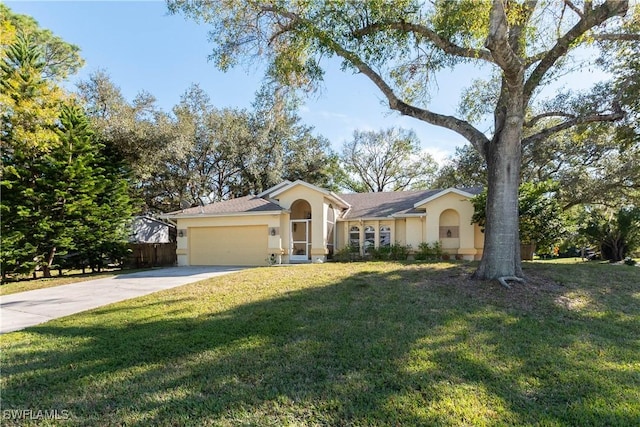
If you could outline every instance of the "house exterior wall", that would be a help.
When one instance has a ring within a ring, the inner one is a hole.
[[[445,252],[456,258],[473,260],[481,257],[485,237],[477,225],[472,225],[473,205],[464,194],[451,190],[425,202],[416,208],[424,210],[424,214],[391,218],[359,218],[344,220],[340,218],[341,210],[333,205],[336,199],[324,192],[302,185],[294,185],[274,197],[284,210],[280,213],[262,213],[258,214],[242,213],[216,216],[208,215],[175,218],[177,225],[177,253],[178,265],[190,265],[195,260],[201,262],[207,258],[207,251],[230,264],[243,265],[243,244],[246,263],[249,252],[253,260],[263,260],[265,265],[271,262],[280,263],[291,263],[291,219],[307,215],[296,210],[289,213],[296,200],[305,200],[304,210],[311,210],[309,261],[325,260],[329,252],[328,245],[333,235],[335,252],[349,245],[350,227],[358,226],[360,247],[364,247],[366,226],[374,228],[374,246],[379,248],[381,227],[389,227],[391,244],[409,245],[416,251],[421,243],[441,242]],[[199,234],[203,236],[224,236],[225,254],[215,247],[209,249],[204,237],[194,245],[192,239]],[[247,249],[247,230],[256,233],[256,251]],[[239,239],[233,239],[233,233],[215,233],[215,227],[237,228]],[[334,232],[328,222],[332,210],[334,214]],[[194,256],[194,250],[200,253]],[[263,258],[259,252],[264,251]]]
[[[169,225],[146,217],[135,217],[132,223],[132,237],[130,241],[140,243],[170,243]]]
[[[373,226],[375,230],[375,242],[377,248],[379,243],[380,227],[387,225],[391,228],[391,242],[406,246],[410,245],[413,250],[417,250],[421,242],[429,243],[440,242],[445,252],[457,258],[469,260],[480,259],[484,242],[484,236],[477,225],[470,223],[474,211],[473,206],[467,198],[455,192],[451,192],[428,202],[418,207],[425,209],[426,213],[422,215],[397,218],[370,220],[355,219],[339,221],[337,227],[336,251],[349,245],[349,234],[352,226],[359,226],[360,247],[364,245],[364,230],[366,226]],[[440,233],[441,227],[451,228],[453,237],[442,237]]]
[[[177,243],[177,251],[178,265],[182,266],[191,265],[189,238],[200,230],[207,229],[213,227],[226,227],[261,226],[266,227],[267,239],[267,246],[264,250],[264,265],[268,263],[267,259],[273,254],[277,257],[283,252],[281,232],[282,215],[274,214],[263,215],[226,216],[187,218],[177,218],[177,225],[178,232]],[[225,241],[224,245],[238,255],[235,259],[224,260],[229,264],[244,265],[243,255],[241,247],[242,242],[237,242],[230,238],[229,241]],[[271,235],[271,229],[275,230],[275,235]]]
[[[470,260],[476,259],[481,255],[484,241],[483,238],[479,239],[475,231],[476,226],[471,224],[471,219],[473,215],[474,211],[473,205],[469,199],[455,192],[449,192],[426,203],[420,207],[425,208],[427,213],[426,232],[427,242],[441,241],[446,252],[459,258]],[[446,213],[447,210],[454,210],[458,215],[458,232],[459,238],[453,238],[450,240],[445,237],[444,240],[440,237],[440,229],[441,225],[446,227],[454,216]],[[441,224],[440,220],[443,213],[446,214],[442,218],[446,223]]]

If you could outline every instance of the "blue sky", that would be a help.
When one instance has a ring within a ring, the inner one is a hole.
[[[260,84],[262,73],[258,65],[251,71],[241,67],[225,73],[218,71],[213,63],[206,60],[213,46],[208,40],[207,28],[181,15],[169,15],[163,1],[142,1],[138,2],[116,1],[107,2],[77,1],[58,2],[46,1],[6,1],[7,5],[15,12],[32,16],[38,21],[41,27],[49,29],[66,41],[78,45],[86,62],[85,67],[70,81],[74,83],[103,68],[130,101],[140,90],[146,90],[156,97],[161,108],[168,111],[179,102],[181,94],[193,83],[197,83],[209,94],[216,107],[249,107]],[[312,95],[299,112],[304,123],[315,127],[316,131],[329,139],[337,151],[355,130],[377,130],[393,126],[398,126],[414,130],[420,139],[423,148],[440,160],[465,143],[464,139],[453,132],[390,112],[377,89],[365,77],[340,71],[335,60],[326,63],[325,85],[320,93]],[[438,83],[438,92],[433,96],[431,106],[434,111],[447,114],[455,113],[460,91],[470,81],[469,76],[479,76],[479,71],[467,68],[454,73],[445,73]]]

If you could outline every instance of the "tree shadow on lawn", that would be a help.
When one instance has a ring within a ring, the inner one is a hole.
[[[567,290],[553,283],[535,283],[508,291],[494,284],[470,282],[460,266],[438,272],[400,266],[394,271],[362,271],[328,285],[299,290],[224,311],[210,311],[193,317],[190,310],[203,300],[165,302],[175,312],[161,316],[132,316],[131,322],[101,325],[99,319],[119,307],[94,310],[95,321],[69,325],[52,323],[28,329],[48,344],[37,352],[22,346],[4,360],[3,408],[57,408],[70,410],[73,423],[87,425],[167,425],[248,424],[411,425],[508,424],[635,425],[640,419],[638,399],[640,351],[638,343],[639,316],[596,317],[569,309],[556,301]]]

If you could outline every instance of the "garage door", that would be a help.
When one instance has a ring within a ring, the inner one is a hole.
[[[268,233],[267,225],[259,226],[212,227],[196,228],[190,228],[188,233],[189,237],[189,242],[190,265],[265,265],[267,256]]]

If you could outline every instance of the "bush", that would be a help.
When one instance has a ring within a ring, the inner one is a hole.
[[[359,248],[355,246],[347,246],[334,253],[333,257],[333,261],[338,262],[350,262],[362,260],[360,253]]]
[[[424,242],[419,244],[418,250],[415,255],[415,259],[420,261],[433,260],[441,260],[443,253],[442,248],[440,242],[437,241],[432,243],[428,243]]]
[[[626,259],[625,257],[624,263],[627,265],[632,266],[636,265],[636,261],[632,258],[631,257],[627,257]]]
[[[384,260],[406,261],[411,251],[411,245],[404,246],[397,243],[389,246],[375,248],[373,247],[369,247],[363,258],[358,247],[349,246],[339,250],[334,255],[333,260],[337,262],[349,262],[367,260],[383,261]]]
[[[389,252],[388,259],[393,260],[403,261],[407,260],[408,256],[411,251],[411,245],[404,246],[397,243],[388,247]]]

